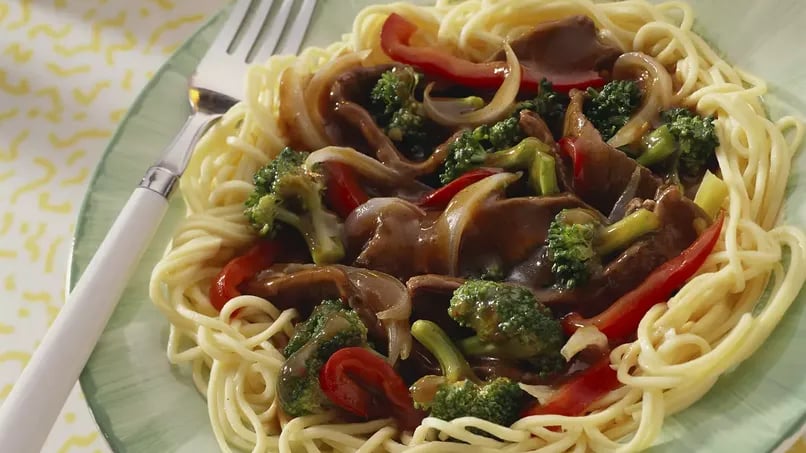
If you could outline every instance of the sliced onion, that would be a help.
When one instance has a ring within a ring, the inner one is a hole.
[[[369,200],[352,211],[345,220],[344,225],[344,231],[348,237],[359,237],[366,238],[374,231],[381,216],[393,210],[409,210],[418,220],[427,214],[416,205],[412,203],[396,197],[376,197]],[[417,227],[419,230],[419,222],[417,222]]]
[[[366,302],[387,331],[389,352],[388,356],[390,363],[395,363],[398,357],[406,360],[411,350],[411,338],[409,320],[412,308],[411,302],[407,288],[397,279],[387,274],[366,269],[344,266],[340,266],[345,272],[358,293],[363,296],[363,301]]]
[[[360,65],[363,59],[368,55],[369,51],[350,52],[328,62],[315,72],[310,81],[304,89],[304,103],[315,129],[305,131],[305,135],[310,134],[307,140],[317,145],[308,149],[318,149],[329,144],[323,125],[325,124],[321,110],[322,104],[322,97],[329,94],[329,90],[336,78],[340,76],[349,68]]]
[[[499,194],[510,184],[520,177],[512,173],[500,173],[488,177],[467,187],[458,193],[450,202],[437,221],[436,226],[438,235],[444,255],[448,260],[449,275],[456,275],[458,267],[459,251],[463,232],[470,223],[474,214],[481,204],[494,196]]]
[[[314,165],[325,162],[340,162],[349,166],[365,178],[373,182],[379,183],[385,186],[393,186],[401,182],[403,176],[373,158],[348,147],[329,146],[320,149],[311,153],[305,161],[305,165],[308,170],[313,170]]]
[[[433,400],[440,386],[446,383],[447,379],[443,376],[430,375],[426,375],[413,383],[410,388],[410,393],[414,402],[420,404],[430,404]]]
[[[508,43],[503,47],[506,53],[508,68],[506,77],[489,104],[480,109],[460,114],[455,108],[444,109],[445,100],[435,101],[430,95],[434,83],[429,84],[424,91],[423,107],[428,117],[439,124],[452,127],[467,126],[475,126],[498,121],[509,113],[519,91],[522,73],[518,59]]]
[[[550,386],[546,385],[532,385],[521,383],[519,383],[519,387],[525,392],[536,399],[537,399],[540,404],[545,404],[553,395],[557,391]]]
[[[619,147],[637,142],[649,128],[652,122],[660,112],[670,107],[674,96],[671,77],[663,65],[652,57],[640,52],[630,52],[621,55],[614,64],[613,77],[617,79],[626,79],[638,76],[644,83],[644,102],[640,109],[607,143],[613,147]]]
[[[605,349],[608,345],[608,339],[599,329],[594,326],[586,326],[577,330],[568,340],[561,350],[561,355],[568,361],[581,351],[591,346],[601,349]]]
[[[608,217],[608,222],[613,223],[623,218],[625,214],[630,201],[634,198],[640,185],[642,173],[640,165],[637,165],[626,187],[614,205]]]

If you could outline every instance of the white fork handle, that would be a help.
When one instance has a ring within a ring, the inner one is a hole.
[[[138,187],[132,194],[76,285],[56,319],[0,409],[0,451],[20,453],[36,453],[40,451],[64,403],[80,374],[114,309],[129,279],[167,210],[168,202],[163,196],[149,189]]]

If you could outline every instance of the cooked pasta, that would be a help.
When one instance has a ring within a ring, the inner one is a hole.
[[[749,357],[772,332],[796,297],[806,277],[806,237],[795,227],[779,224],[791,162],[803,138],[804,126],[797,118],[767,119],[761,96],[768,90],[764,81],[728,64],[692,29],[694,14],[687,4],[675,1],[654,5],[641,0],[606,3],[578,0],[439,0],[433,8],[401,3],[368,7],[357,15],[351,34],[326,48],[307,48],[298,57],[278,56],[249,69],[244,100],[230,110],[199,144],[179,187],[188,213],[175,232],[169,250],[153,270],[149,295],[171,324],[166,354],[172,364],[192,367],[194,384],[207,401],[211,425],[222,451],[434,451],[510,451],[583,452],[635,451],[650,447],[662,428],[664,418],[693,404],[711,388],[719,376]],[[252,176],[287,145],[289,125],[280,122],[280,80],[290,88],[284,95],[294,108],[295,127],[305,147],[314,150],[329,145],[315,104],[332,75],[361,60],[365,66],[390,62],[380,45],[380,27],[393,11],[415,24],[419,30],[411,45],[433,45],[474,61],[485,61],[506,43],[531,29],[535,24],[578,14],[589,16],[609,41],[626,51],[637,51],[653,57],[672,73],[672,104],[687,107],[702,115],[714,115],[720,145],[715,152],[719,170],[729,192],[724,228],[714,249],[696,275],[664,304],[655,305],[641,320],[635,340],[614,348],[609,355],[622,386],[595,403],[584,416],[532,415],[505,427],[472,416],[448,421],[427,416],[413,432],[400,432],[391,419],[347,423],[334,412],[290,418],[281,411],[275,386],[284,360],[281,347],[292,337],[299,314],[295,309],[280,310],[270,300],[245,294],[232,299],[219,311],[211,305],[207,291],[224,265],[257,238],[243,213],[244,202],[253,189]]]

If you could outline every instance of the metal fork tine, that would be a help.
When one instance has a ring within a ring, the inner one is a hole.
[[[237,0],[232,7],[230,14],[225,23],[222,27],[219,35],[210,48],[210,52],[226,53],[237,34],[251,6],[253,0]]]
[[[232,55],[246,62],[249,54],[256,42],[265,23],[268,19],[269,13],[274,2],[273,0],[258,0],[249,19],[245,29],[243,30],[242,37],[236,48],[232,49]]]
[[[267,33],[263,41],[254,53],[254,57],[252,61],[258,63],[265,63],[274,52],[279,42],[282,33],[286,25],[294,0],[283,0],[277,13],[269,24]]]
[[[305,35],[316,5],[316,0],[303,0],[303,3],[298,13],[283,45],[278,54],[295,54],[298,52]]]

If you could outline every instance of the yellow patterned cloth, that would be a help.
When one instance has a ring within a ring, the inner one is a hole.
[[[65,275],[76,216],[94,168],[115,128],[140,89],[177,46],[223,5],[227,0],[0,0],[0,403],[4,399],[64,301]],[[63,453],[92,453],[109,451],[80,394],[76,388],[58,420],[43,451]]]

